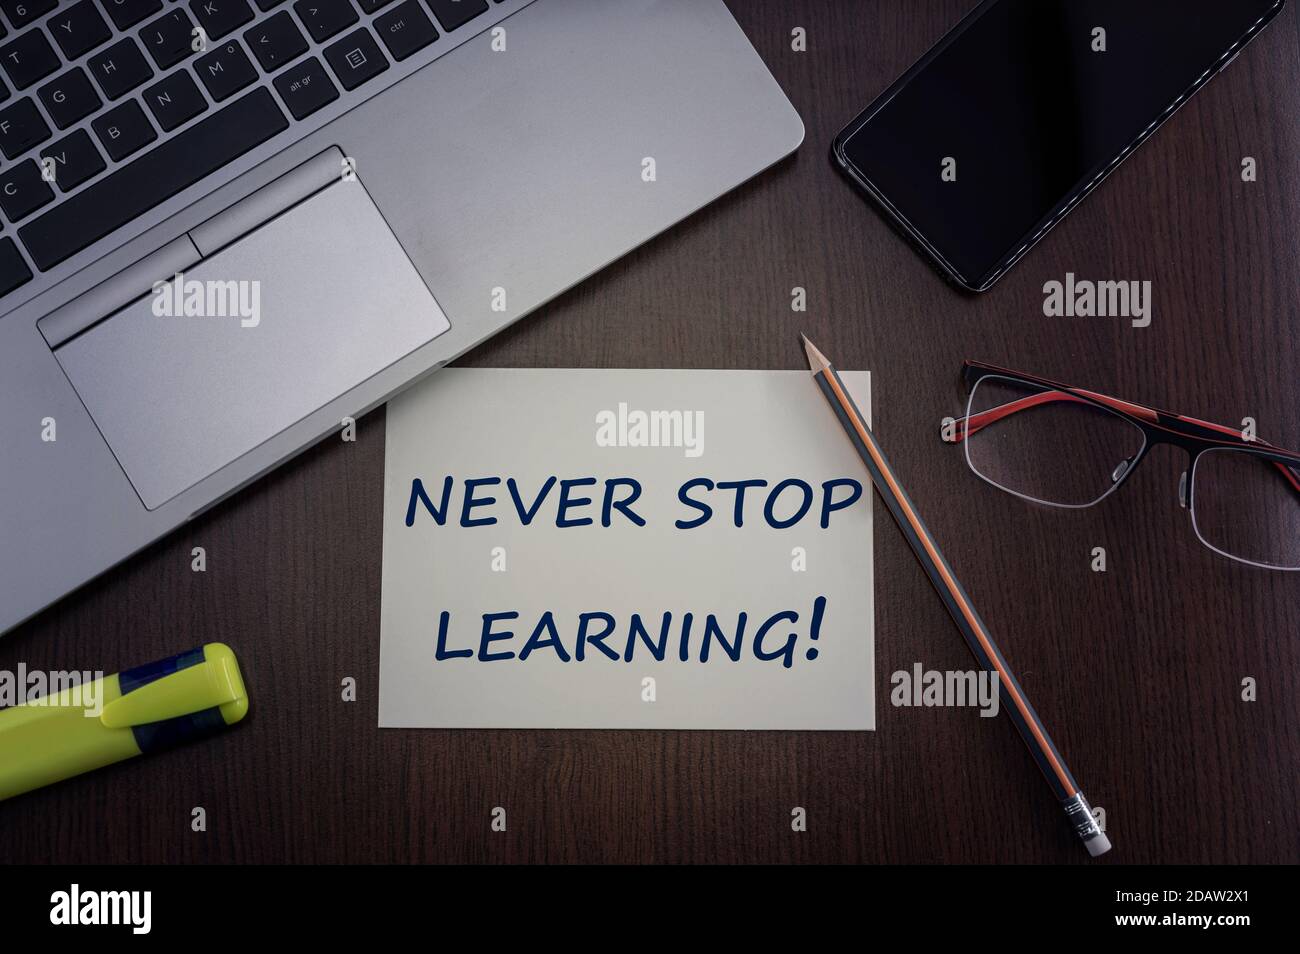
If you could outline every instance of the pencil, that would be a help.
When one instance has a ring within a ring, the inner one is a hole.
[[[1002,706],[1016,727],[1073,828],[1092,857],[1107,852],[1112,845],[1093,817],[1091,808],[989,632],[894,473],[878,443],[829,360],[803,335],[809,365],[816,381],[870,473],[873,484],[903,532],[974,656],[987,672],[996,673]]]

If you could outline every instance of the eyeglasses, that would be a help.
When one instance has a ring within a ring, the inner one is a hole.
[[[1117,489],[1155,445],[1171,444],[1186,450],[1190,461],[1179,482],[1179,504],[1190,513],[1195,534],[1206,547],[1231,559],[1267,569],[1300,570],[1300,454],[1278,448],[1235,429],[1144,406],[1026,374],[968,361],[963,365],[963,377],[970,392],[966,416],[943,431],[946,442],[963,444],[970,469],[987,483],[1024,499],[1054,507],[1084,509],[1101,501]]]

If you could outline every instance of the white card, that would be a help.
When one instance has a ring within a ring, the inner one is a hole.
[[[446,369],[390,402],[387,415],[379,724],[386,727],[765,729],[874,729],[872,490],[869,475],[808,372],[668,370]],[[870,418],[868,373],[840,372],[865,417]]]

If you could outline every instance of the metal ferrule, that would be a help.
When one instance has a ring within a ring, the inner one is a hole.
[[[1078,792],[1072,797],[1063,801],[1062,805],[1073,828],[1091,854],[1096,856],[1110,849],[1109,840],[1098,824],[1093,815],[1092,807],[1082,792]]]

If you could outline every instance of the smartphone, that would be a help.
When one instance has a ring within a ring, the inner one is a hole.
[[[833,160],[954,283],[971,292],[985,291],[1184,102],[1230,62],[1282,8],[1285,0],[985,0],[838,135],[833,146]]]

